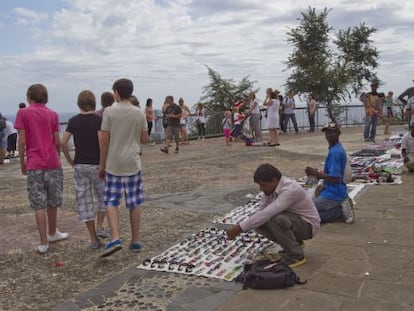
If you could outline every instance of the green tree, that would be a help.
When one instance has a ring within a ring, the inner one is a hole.
[[[237,100],[245,99],[251,91],[257,92],[259,90],[254,88],[254,83],[257,81],[250,81],[248,76],[244,77],[239,83],[235,83],[233,79],[225,79],[221,77],[219,73],[208,66],[207,66],[210,83],[203,87],[203,95],[201,100],[208,111],[224,111],[230,109]]]
[[[293,45],[293,50],[289,56],[286,64],[291,73],[286,82],[287,88],[295,90],[298,94],[313,93],[320,104],[326,105],[329,117],[333,120],[337,119],[341,102],[349,100],[354,96],[358,96],[362,90],[365,82],[376,79],[376,75],[374,71],[378,66],[377,60],[379,56],[377,49],[372,46],[372,40],[368,39],[377,29],[368,27],[363,23],[355,27],[350,27],[345,30],[340,30],[331,40],[332,27],[327,23],[327,18],[330,11],[326,8],[318,13],[315,8],[309,7],[306,13],[302,12],[299,21],[299,26],[287,32],[289,44]]]

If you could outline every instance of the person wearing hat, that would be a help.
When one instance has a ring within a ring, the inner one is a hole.
[[[319,179],[323,179],[323,189],[319,195],[313,201],[319,213],[321,219],[321,223],[325,223],[343,220],[347,223],[354,223],[354,214],[352,201],[348,196],[346,186],[343,179],[347,160],[346,152],[339,141],[339,137],[341,133],[339,124],[335,122],[330,122],[322,128],[329,145],[328,153],[324,165],[323,172],[315,168],[307,167],[305,170],[307,176],[313,176]]]
[[[398,96],[398,99],[406,105],[406,113],[408,116],[408,121],[409,127],[413,122],[414,124],[414,117],[411,116],[414,114],[414,87],[409,87],[411,88],[408,88],[402,93]],[[407,97],[407,100],[404,98]],[[414,83],[414,78],[413,81]]]
[[[366,142],[375,142],[376,130],[377,125],[378,121],[378,116],[381,112],[381,105],[379,95],[377,91],[379,83],[376,79],[371,82],[371,92],[367,93],[363,93],[360,97],[360,99],[363,103],[365,108],[366,115],[365,119],[365,123],[363,137]]]

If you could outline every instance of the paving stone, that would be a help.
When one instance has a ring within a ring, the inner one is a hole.
[[[227,291],[222,291],[218,293],[213,295],[210,295],[206,297],[191,303],[185,304],[185,307],[187,307],[191,310],[198,311],[214,311],[218,309],[218,307],[224,303],[231,298],[234,294],[233,292]]]

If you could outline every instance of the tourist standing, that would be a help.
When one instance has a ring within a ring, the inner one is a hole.
[[[184,102],[183,98],[180,98],[179,101],[179,106],[182,112],[182,115],[180,119],[180,131],[182,143],[187,144],[188,144],[189,140],[187,130],[187,121],[189,114],[190,116],[190,111],[188,107]]]
[[[114,97],[112,93],[110,92],[103,92],[101,95],[101,109],[95,112],[95,114],[101,117],[103,116],[103,113],[106,108],[112,106],[112,105],[114,102]]]
[[[0,114],[0,164],[4,164],[5,156],[6,158],[7,148],[7,122],[6,124],[7,119]]]
[[[247,110],[247,114],[250,115],[249,119],[249,123],[251,131],[252,131],[252,135],[255,139],[258,142],[262,141],[262,137],[261,124],[260,125],[261,119],[260,108],[258,103],[254,92],[249,93],[249,107],[251,107]]]
[[[309,124],[310,127],[309,132],[314,132],[315,130],[315,115],[317,107],[317,103],[315,99],[313,94],[309,94],[307,104],[307,108]]]
[[[196,121],[198,132],[198,140],[204,140],[205,138],[205,130],[206,114],[206,110],[203,105],[202,103],[198,103],[196,111]]]
[[[165,153],[169,153],[169,147],[173,139],[176,145],[175,149],[175,153],[179,152],[180,127],[180,119],[182,115],[181,109],[174,101],[174,96],[168,95],[165,100],[168,104],[165,110],[165,116],[167,120],[167,127],[165,133],[165,146],[160,150]]]
[[[226,145],[229,146],[231,145],[230,141],[231,135],[231,129],[232,125],[231,118],[231,111],[225,111],[224,114],[224,119],[222,120],[222,124],[224,135],[225,135]]]
[[[150,139],[154,121],[155,119],[155,115],[153,107],[153,100],[150,98],[148,98],[146,102],[145,113],[147,122],[148,130],[148,135],[149,139]]]
[[[283,106],[283,113],[282,111],[283,119],[283,126],[282,131],[287,134],[287,129],[289,121],[290,120],[292,120],[293,124],[296,134],[300,133],[299,132],[295,114],[295,107],[296,109],[294,96],[295,94],[293,90],[289,90],[288,95],[285,99]]]
[[[398,96],[398,99],[405,104],[406,104],[406,113],[408,116],[408,123],[409,127],[413,122],[414,124],[414,119],[412,116],[414,113],[414,86],[408,88],[402,93]],[[414,82],[414,78],[412,81]]]
[[[126,207],[129,211],[131,234],[131,239],[129,245],[131,251],[136,252],[141,249],[139,237],[141,214],[139,206],[144,201],[143,185],[141,173],[141,146],[148,143],[148,132],[146,118],[142,110],[132,105],[129,100],[133,90],[133,82],[128,79],[120,79],[115,81],[112,87],[117,104],[105,109],[101,127],[101,134],[99,138],[100,154],[100,167],[99,174],[101,179],[105,179],[105,194],[104,201],[106,206],[107,218],[111,233],[111,241],[105,247],[101,257],[109,256],[121,249],[122,244],[119,234],[119,213],[118,208],[124,194]]]
[[[27,185],[30,207],[34,210],[37,227],[40,237],[40,244],[37,248],[37,251],[42,254],[46,253],[49,248],[49,243],[59,241],[68,238],[68,233],[60,232],[57,228],[57,208],[62,206],[63,174],[60,159],[60,144],[59,131],[60,127],[57,113],[45,106],[48,102],[48,93],[46,87],[41,84],[32,84],[27,91],[27,99],[29,103],[29,107],[18,110],[15,123],[15,127],[18,131],[18,149],[22,174],[27,176]]]
[[[360,99],[364,104],[366,116],[365,117],[365,123],[363,137],[366,142],[375,142],[376,130],[377,125],[378,121],[378,114],[380,113],[379,106],[379,98],[377,90],[378,88],[378,82],[374,80],[371,84],[371,92],[367,93],[363,93],[360,97]]]
[[[278,98],[279,92],[278,90],[275,90],[270,93],[270,100],[266,100],[267,112],[267,121],[269,132],[270,142],[269,140],[268,146],[278,146],[279,144],[279,136],[278,132],[279,126],[280,125],[279,118],[280,102]]]
[[[393,119],[394,116],[393,111],[393,106],[395,105],[395,101],[393,97],[393,92],[391,91],[389,91],[385,99],[385,109],[386,109],[385,113],[386,117],[386,122],[384,130],[384,135],[390,135],[391,133],[389,130],[390,125],[391,126]]]
[[[15,155],[17,143],[17,131],[14,127],[13,123],[11,121],[7,120],[6,121],[6,126],[7,146],[7,157],[14,157]]]
[[[85,90],[79,93],[77,103],[80,113],[69,120],[61,142],[64,155],[69,164],[74,168],[74,181],[77,206],[76,210],[79,221],[84,222],[89,234],[90,242],[89,247],[92,249],[97,249],[104,244],[100,238],[104,238],[109,237],[104,228],[103,224],[106,213],[104,199],[104,183],[99,177],[99,163],[100,153],[98,136],[101,128],[102,118],[95,114],[96,102],[94,94],[90,90]],[[74,158],[70,155],[68,142],[73,135],[75,150]],[[94,198],[97,205],[97,213],[95,209]],[[96,229],[95,226],[95,218],[97,218]]]

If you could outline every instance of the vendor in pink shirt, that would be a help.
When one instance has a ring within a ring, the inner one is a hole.
[[[300,265],[306,262],[302,245],[304,240],[311,239],[319,229],[320,225],[320,219],[319,214],[311,199],[300,184],[295,181],[282,176],[281,172],[275,167],[269,164],[262,164],[256,170],[254,177],[254,182],[258,184],[264,195],[260,204],[258,211],[247,219],[228,229],[227,233],[229,238],[233,239],[244,231],[254,230],[280,245],[283,249],[283,255],[279,262],[292,268]]]
[[[40,84],[34,84],[28,88],[27,93],[28,107],[18,110],[15,123],[15,127],[18,131],[18,149],[19,153],[21,170],[22,174],[27,176],[27,186],[30,205],[30,208],[34,210],[37,227],[40,237],[40,244],[37,248],[37,251],[42,254],[48,252],[49,242],[54,242],[68,238],[68,233],[61,233],[57,228],[57,207],[62,206],[63,173],[60,161],[60,151],[59,122],[57,113],[45,106],[48,101],[48,93],[46,87]]]

